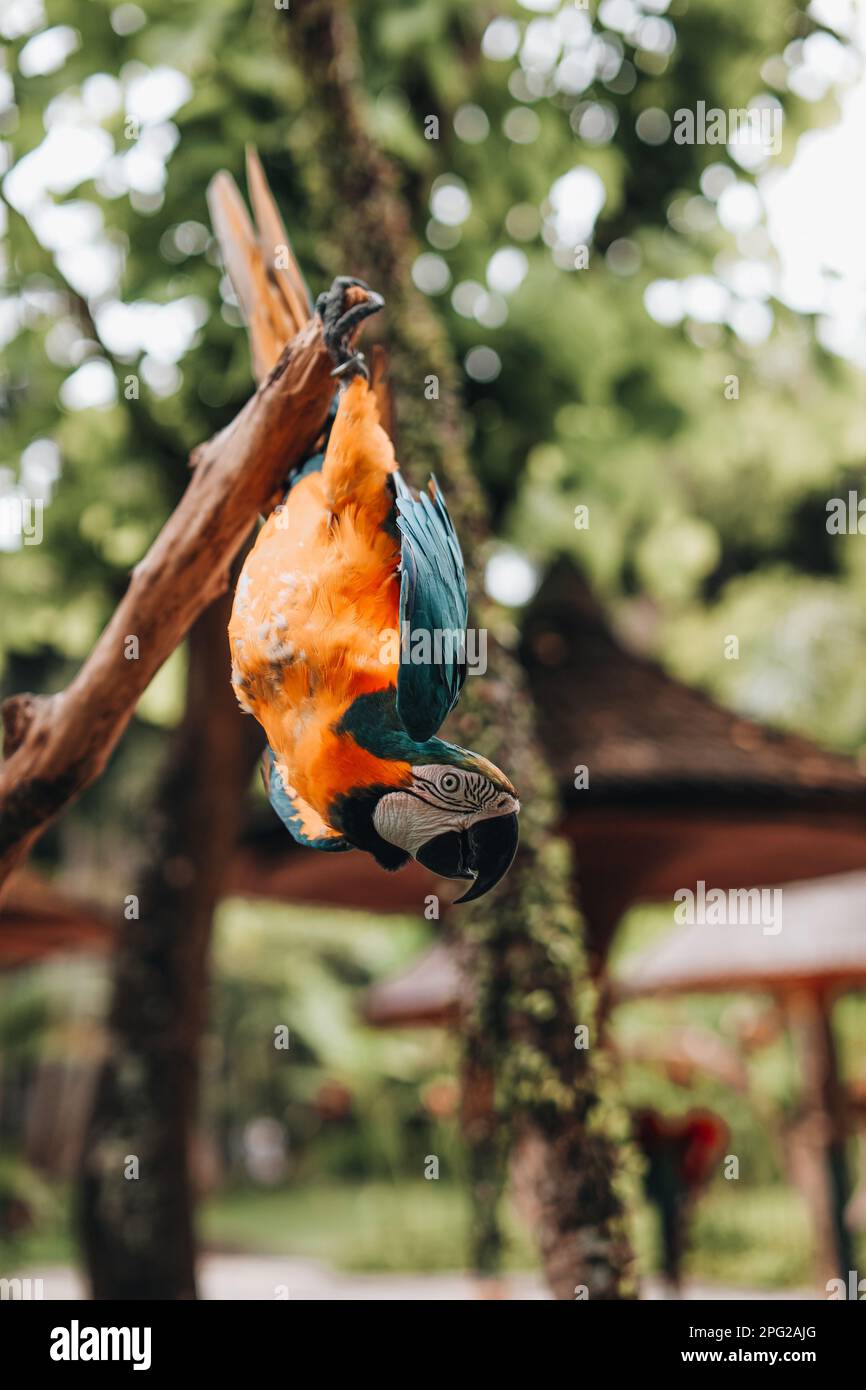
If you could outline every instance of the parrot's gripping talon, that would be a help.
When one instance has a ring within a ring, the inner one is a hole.
[[[363,376],[365,380],[369,381],[369,373],[363,353],[359,351],[348,357],[334,368],[331,373],[332,377],[341,379],[347,382],[357,376]]]
[[[347,345],[347,340],[367,317],[379,311],[384,305],[383,297],[369,288],[364,281],[350,277],[342,276],[334,280],[330,290],[320,295],[316,306],[323,323],[323,336],[325,344],[336,365],[332,376],[349,379],[360,373],[369,379],[362,352],[351,353]],[[347,290],[354,287],[364,290],[368,297],[344,311],[345,295]]]

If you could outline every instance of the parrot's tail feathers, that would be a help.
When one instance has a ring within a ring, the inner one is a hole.
[[[259,227],[254,228],[238,188],[231,176],[223,170],[215,176],[207,191],[212,223],[219,242],[225,267],[230,278],[248,329],[255,378],[260,382],[267,376],[278,360],[287,343],[310,317],[311,310],[306,290],[257,157],[252,153],[247,161],[251,195]]]
[[[258,231],[258,239],[265,265],[282,295],[293,321],[296,333],[312,315],[313,309],[310,293],[294,254],[288,234],[269,186],[256,150],[253,146],[248,146],[246,155],[247,183],[253,211]]]

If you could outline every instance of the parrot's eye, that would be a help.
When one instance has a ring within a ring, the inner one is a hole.
[[[459,786],[459,779],[456,774],[448,772],[441,778],[441,786],[443,791],[448,792],[455,792]]]

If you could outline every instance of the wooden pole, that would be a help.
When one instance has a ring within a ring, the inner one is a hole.
[[[805,1113],[800,1130],[799,1166],[801,1185],[809,1205],[815,1228],[817,1272],[821,1285],[834,1278],[846,1278],[854,1265],[852,1245],[844,1214],[851,1192],[846,1150],[848,1124],[845,1092],[839,1076],[838,1063],[832,1028],[831,1000],[827,993],[817,988],[804,987],[791,993],[786,1000],[786,1010],[796,1054],[800,1060]]]

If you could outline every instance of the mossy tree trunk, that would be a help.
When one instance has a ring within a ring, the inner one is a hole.
[[[136,891],[138,916],[121,922],[114,964],[107,1054],[99,1080],[82,1156],[78,1218],[93,1295],[100,1299],[190,1299],[196,1297],[191,1152],[197,1106],[200,1044],[207,1008],[207,961],[214,913],[240,822],[256,746],[237,707],[228,679],[227,628],[231,600],[228,594],[205,610],[191,631],[185,715],[173,739],[154,808],[145,864]]]
[[[491,653],[491,675],[469,681],[448,733],[508,769],[521,795],[521,851],[504,884],[490,897],[461,911],[459,922],[469,963],[463,1037],[464,1067],[476,1076],[489,1072],[495,1079],[495,1113],[502,1119],[499,1137],[483,1124],[475,1131],[479,1150],[469,1162],[480,1188],[475,1263],[491,1274],[500,1249],[489,1210],[499,1189],[507,1126],[514,1121],[531,1173],[539,1242],[547,1276],[556,1298],[574,1298],[581,1287],[594,1299],[629,1297],[631,1255],[625,1231],[620,1142],[621,1121],[613,1106],[601,1101],[595,1049],[576,1047],[576,1026],[586,1025],[594,1042],[596,1001],[586,981],[579,915],[573,902],[570,850],[555,833],[559,814],[554,783],[535,738],[532,702],[522,670],[510,654],[498,646]],[[284,26],[285,40],[307,86],[303,137],[310,153],[303,163],[318,216],[323,261],[329,267],[361,275],[384,294],[398,457],[418,482],[431,469],[441,481],[466,554],[476,623],[484,616],[480,571],[487,526],[484,497],[467,459],[455,362],[439,320],[413,285],[409,268],[417,251],[396,171],[374,143],[364,123],[356,33],[344,0],[296,0]],[[438,379],[438,400],[426,399],[423,382],[432,375]]]

